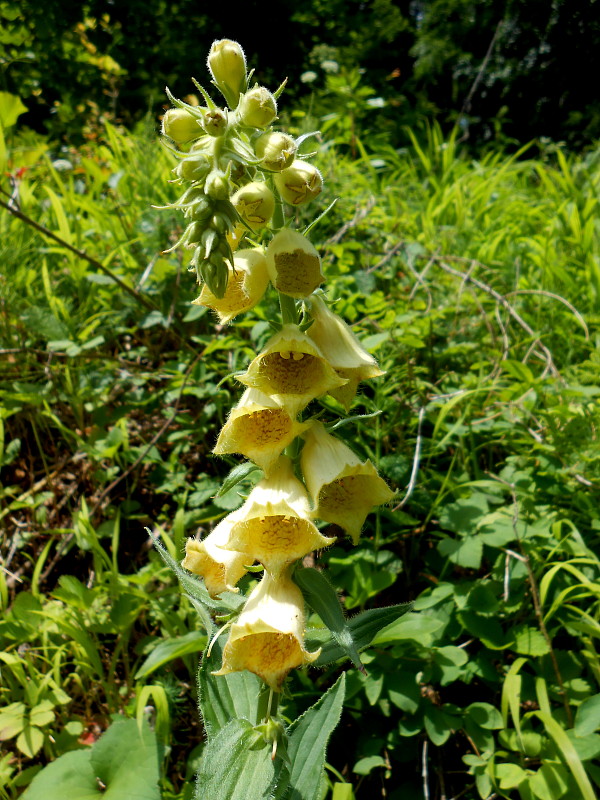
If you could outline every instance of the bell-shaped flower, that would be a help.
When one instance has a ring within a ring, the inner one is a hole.
[[[265,348],[250,364],[246,372],[238,377],[239,381],[245,385],[259,390],[270,397],[280,406],[285,408],[291,416],[296,416],[312,399],[344,385],[347,381],[336,373],[315,343],[295,325],[287,324],[270,339]]]
[[[310,298],[310,312],[314,321],[308,332],[311,339],[319,348],[339,376],[345,378],[347,383],[328,392],[348,410],[357,390],[358,384],[362,381],[386,374],[379,367],[376,361],[361,345],[346,323],[336,314],[329,310],[323,300],[316,295]]]
[[[274,467],[271,476],[260,481],[251,492],[239,512],[226,546],[246,555],[246,563],[257,559],[273,577],[277,577],[289,565],[313,550],[326,547],[333,543],[334,538],[323,536],[312,521],[309,501],[304,486],[294,475],[291,461],[287,456],[281,456]]]
[[[304,600],[300,590],[286,573],[276,580],[266,572],[261,581],[251,593],[238,619],[231,627],[228,640],[224,648],[222,668],[213,675],[223,675],[246,669],[257,675],[275,691],[280,691],[283,682],[290,670],[311,663],[317,659],[321,650],[311,653],[306,650],[304,643]]]
[[[363,462],[342,442],[327,432],[321,423],[315,422],[304,435],[305,442],[301,456],[301,466],[308,490],[314,501],[313,516],[342,527],[357,544],[366,516],[374,507],[390,501],[394,495],[370,461]]]
[[[221,324],[225,324],[238,315],[252,308],[262,299],[269,282],[266,260],[261,250],[256,249],[239,250],[234,257],[234,267],[228,266],[228,277],[226,289],[223,297],[219,298],[204,284],[200,296],[192,303],[208,307],[215,311]]]
[[[284,449],[298,436],[309,427],[310,423],[301,423],[291,416],[286,409],[279,406],[269,397],[256,389],[248,388],[243,394],[237,405],[231,412],[219,435],[213,453],[220,455],[232,453],[242,454],[254,462],[268,475]]]
[[[214,597],[224,591],[239,591],[234,587],[247,571],[246,566],[249,562],[249,557],[225,548],[228,543],[232,526],[239,517],[239,508],[223,519],[205,539],[201,540],[193,538],[188,539],[186,543],[186,554],[181,566],[191,572],[204,578],[206,588],[210,595]]]
[[[308,297],[325,280],[321,270],[321,261],[317,251],[308,239],[300,233],[284,228],[273,237],[265,252],[265,256],[271,281],[276,289],[285,294],[298,299]]]

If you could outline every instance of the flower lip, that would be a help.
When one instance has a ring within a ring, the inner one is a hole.
[[[309,427],[310,423],[301,423],[291,416],[286,409],[279,406],[269,397],[256,389],[247,388],[238,404],[231,412],[228,419],[220,433],[214,450],[214,454],[240,453],[253,461],[268,475],[282,452],[293,440]]]
[[[265,348],[251,363],[246,372],[237,378],[244,384],[259,390],[270,397],[294,416],[314,398],[346,383],[346,379],[337,375],[315,343],[295,325],[284,325],[281,330],[270,339]]]

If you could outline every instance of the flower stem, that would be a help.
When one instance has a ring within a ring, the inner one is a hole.
[[[280,292],[279,295],[279,301],[281,313],[282,324],[290,324],[297,325],[299,320],[298,313],[295,300],[291,297]]]

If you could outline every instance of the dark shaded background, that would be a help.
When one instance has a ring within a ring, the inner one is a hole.
[[[412,0],[321,0],[231,3],[196,0],[85,0],[3,0],[0,4],[0,89],[20,95],[30,110],[22,123],[75,141],[91,117],[107,115],[131,126],[149,111],[156,115],[163,105],[165,83],[180,97],[191,90],[190,75],[207,80],[203,57],[215,37],[240,40],[260,81],[274,87],[287,74],[293,101],[307,104],[311,93],[323,92],[324,75],[320,66],[324,58],[364,70],[362,81],[388,102],[379,113],[392,134],[423,119],[436,119],[446,128],[459,121],[467,138],[476,145],[494,140],[504,145],[544,136],[580,149],[600,136],[600,97],[597,90],[600,61],[600,5],[590,0]],[[313,69],[318,77],[311,85],[300,82],[300,74]]]

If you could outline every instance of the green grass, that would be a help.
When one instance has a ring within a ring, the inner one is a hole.
[[[341,797],[340,776],[352,783],[355,797],[422,798],[424,779],[432,796],[587,799],[600,782],[597,698],[600,680],[598,600],[600,514],[596,500],[600,480],[598,318],[600,239],[598,220],[599,151],[579,156],[531,148],[511,157],[496,152],[474,160],[433,127],[401,152],[357,140],[358,159],[351,160],[340,147],[325,145],[318,159],[327,183],[322,206],[341,198],[310,235],[324,255],[329,295],[388,372],[365,388],[351,414],[383,412],[338,431],[359,455],[372,458],[398,493],[398,503],[372,517],[357,549],[341,541],[320,559],[349,612],[411,600],[415,610],[364,653],[367,677],[351,669],[343,721],[330,746],[331,790]],[[117,712],[133,717],[152,705],[157,735],[165,745],[163,797],[191,798],[193,767],[204,740],[195,709],[195,673],[201,630],[196,613],[148,542],[145,526],[157,531],[173,557],[179,557],[186,537],[210,526],[240,501],[236,490],[214,497],[232,463],[209,453],[238,391],[235,381],[222,378],[243,367],[268,336],[269,307],[220,331],[206,310],[189,304],[198,291],[179,256],[160,254],[182,231],[176,212],[152,209],[176,199],[168,180],[170,157],[147,131],[132,136],[109,127],[104,142],[56,157],[44,142],[26,134],[7,140],[20,210],[84,256],[35,230],[5,210],[0,210],[1,546],[0,596],[6,613],[0,624],[3,678],[0,705],[13,713],[0,765],[6,798],[16,798],[41,766],[67,750],[93,742]],[[295,695],[283,711],[291,718],[312,703],[339,675],[339,666],[294,676]]]

